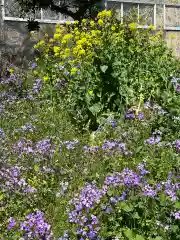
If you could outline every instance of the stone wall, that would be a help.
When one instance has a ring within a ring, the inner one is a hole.
[[[30,39],[30,36],[26,26],[26,22],[4,21],[3,25],[1,22],[0,35],[0,54],[1,62],[7,61],[11,61],[17,64],[17,65],[21,65],[22,63],[26,64],[27,62],[33,58],[34,52],[33,46],[37,40],[41,38],[42,36],[43,31],[52,32],[54,31],[54,24],[41,24],[40,27],[40,31],[37,35],[37,39]]]

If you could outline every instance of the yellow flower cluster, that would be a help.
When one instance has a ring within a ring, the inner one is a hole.
[[[110,10],[106,11],[108,10],[104,10],[102,11],[99,13],[98,13],[97,17],[101,19],[109,17],[112,17],[112,11]]]
[[[133,31],[137,29],[138,25],[137,23],[130,23],[129,26],[130,30]]]
[[[41,40],[35,45],[34,46],[35,50],[36,49],[40,47],[44,46],[45,42],[42,40]]]
[[[101,44],[102,34],[102,28],[104,28],[108,20],[112,15],[112,11],[106,11],[106,10],[99,13],[97,17],[98,17],[97,22],[92,20],[83,19],[80,26],[76,20],[72,25],[69,21],[63,26],[59,24],[56,25],[55,32],[52,38],[48,39],[48,35],[45,41],[41,40],[33,48],[40,48],[44,53],[43,57],[48,58],[49,55],[54,56],[60,62],[63,67],[64,63],[69,63],[72,67],[69,74],[74,75],[79,71],[74,65],[80,65],[83,61],[87,60],[91,60],[94,53],[93,47]],[[42,76],[45,82],[50,78],[46,73]],[[113,26],[111,30],[114,32],[117,26]]]

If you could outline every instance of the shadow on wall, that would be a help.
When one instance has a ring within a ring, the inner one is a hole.
[[[38,55],[37,51],[33,48],[34,44],[39,40],[43,38],[44,32],[46,32],[50,34],[53,34],[55,26],[56,25],[44,24],[40,25],[40,30],[36,33],[34,38],[33,39],[31,38],[27,28],[27,23],[21,22],[14,22],[8,21],[1,25],[0,32],[0,77],[5,74],[6,74],[7,70],[6,70],[9,65],[14,65],[21,68],[27,68],[29,61],[33,60]]]

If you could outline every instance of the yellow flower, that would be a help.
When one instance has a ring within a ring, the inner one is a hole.
[[[9,73],[11,73],[15,72],[14,71],[13,67],[12,69],[11,67],[9,71],[11,72]]]
[[[137,23],[130,23],[129,26],[130,30],[132,30],[132,31],[137,29]]]
[[[72,68],[71,71],[71,75],[73,75],[77,73],[78,69],[76,68]]]
[[[97,17],[100,18],[111,17],[112,15],[112,11],[110,10],[106,11],[108,10],[104,10],[102,11],[99,13],[98,13]]]
[[[76,46],[77,50],[79,50],[83,48],[81,44],[80,44]]]
[[[64,54],[67,56],[71,55],[70,54],[70,50],[71,49],[67,48],[64,50]]]
[[[46,76],[43,77],[43,80],[46,81],[50,78],[46,75]]]
[[[156,30],[156,26],[155,26],[151,24],[149,27],[149,30]]]
[[[95,25],[95,22],[94,21],[90,21],[91,28],[92,27],[96,26]]]
[[[67,20],[66,25],[70,25],[72,23],[68,21]]]
[[[33,48],[35,49],[39,48],[38,47],[37,43],[36,46],[35,44]]]
[[[78,24],[79,22],[80,21],[76,20],[75,19],[74,24]]]
[[[57,26],[56,24],[56,33],[62,33],[63,31],[63,27],[62,26],[58,24]]]
[[[49,41],[51,43],[55,42],[54,41],[54,39],[50,38]]]
[[[151,41],[156,42],[158,41],[158,36],[151,36],[149,37]]]
[[[66,44],[67,42],[67,40],[62,40],[62,44]]]
[[[80,52],[77,54],[81,55],[85,55],[85,51],[86,50],[82,49],[78,51]]]
[[[60,47],[56,46],[53,47],[55,48],[53,48],[55,53],[59,53],[60,51]]]
[[[43,40],[39,41],[35,46],[34,44],[34,48],[37,48],[43,45],[44,45],[45,42]]]
[[[45,42],[42,40],[40,41],[39,41],[38,45],[40,46],[44,45]]]
[[[63,40],[68,40],[73,38],[73,35],[71,34],[66,34],[63,38]]]
[[[59,35],[61,34],[55,33],[54,35],[54,39],[60,39],[61,36]]]
[[[82,23],[86,23],[88,21],[86,19],[82,19]]]
[[[98,22],[99,25],[103,25],[104,23],[102,19],[99,19]]]
[[[74,48],[73,49],[73,54],[77,54],[78,50],[76,47]]]
[[[115,31],[116,29],[115,25],[114,27],[113,25],[111,28],[112,31]]]
[[[113,11],[109,10],[107,11],[106,12],[106,16],[111,17],[112,16],[112,12]]]
[[[88,90],[88,94],[91,95],[93,94],[93,90]]]
[[[77,29],[77,31],[75,31],[75,35],[78,36],[80,35],[80,33]]]

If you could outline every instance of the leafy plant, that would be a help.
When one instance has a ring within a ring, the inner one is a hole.
[[[124,114],[125,110],[130,106],[142,104],[146,100],[150,100],[155,101],[167,108],[175,104],[179,104],[179,101],[172,85],[168,79],[170,75],[178,74],[179,61],[174,58],[171,51],[167,48],[161,31],[156,31],[152,25],[146,30],[138,28],[138,24],[129,20],[122,25],[113,15],[111,11],[104,11],[98,14],[96,21],[82,20],[81,24],[72,26],[67,24],[65,28],[58,26],[54,35],[54,39],[47,39],[47,42],[40,41],[34,48],[40,48],[43,52],[43,57],[39,61],[40,66],[44,65],[43,72],[45,79],[53,85],[58,81],[66,81],[67,87],[64,93],[60,92],[59,97],[64,96],[62,104],[66,107],[73,121],[82,129],[88,125],[91,129],[96,129],[98,125],[98,120],[101,115],[108,115],[114,113],[118,115]]]

